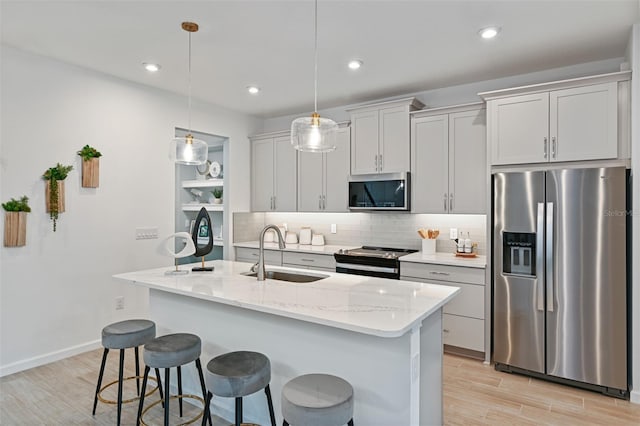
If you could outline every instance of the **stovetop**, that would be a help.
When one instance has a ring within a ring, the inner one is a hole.
[[[359,257],[369,257],[387,259],[396,259],[404,255],[416,252],[418,251],[414,249],[409,249],[393,248],[369,246],[362,246],[364,247],[347,250],[340,250],[335,254]]]

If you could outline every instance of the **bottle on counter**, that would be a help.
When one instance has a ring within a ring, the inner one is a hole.
[[[464,240],[462,232],[460,234],[460,239],[459,237],[456,241],[456,251],[459,253],[464,253]]]
[[[467,237],[464,241],[464,252],[467,253],[472,253],[472,242],[470,238],[469,232],[467,233]]]

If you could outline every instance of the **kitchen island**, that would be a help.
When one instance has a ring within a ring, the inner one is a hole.
[[[269,268],[325,277],[315,282],[301,283],[272,280],[258,282],[255,277],[245,276],[251,265],[247,263],[216,260],[207,264],[216,268],[213,273],[192,273],[180,276],[164,275],[168,267],[115,275],[115,277],[150,289],[150,313],[158,328],[158,333],[187,332],[196,334],[203,339],[202,361],[206,364],[210,358],[229,351],[246,350],[262,352],[270,358],[272,365],[271,385],[278,422],[282,420],[280,412],[280,392],[284,384],[293,377],[311,372],[330,373],[344,378],[353,385],[355,396],[354,423],[364,425],[427,425],[442,424],[442,308],[459,290],[455,287],[344,274],[282,268]],[[268,424],[268,412],[263,392],[244,398],[244,421]],[[214,414],[229,419],[233,419],[233,399],[214,398],[212,409]],[[183,369],[184,390],[196,393],[198,388],[195,372]]]

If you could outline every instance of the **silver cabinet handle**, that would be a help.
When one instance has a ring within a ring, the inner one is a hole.
[[[445,333],[449,333],[451,331],[448,329],[443,329],[444,334]]]
[[[443,199],[444,203],[443,210],[445,212],[447,212],[447,193],[444,193],[444,201]]]
[[[537,217],[536,240],[536,301],[537,311],[544,311],[544,279],[545,281],[544,272],[544,203],[537,203]]]
[[[273,210],[276,210],[276,197],[274,194],[273,199]]]
[[[322,209],[325,210],[326,210],[326,197],[324,194],[322,197]]]
[[[556,159],[556,136],[552,137],[552,146],[551,150],[552,154],[552,158]]]
[[[316,262],[314,261],[316,260],[312,259],[301,258],[301,261],[308,262]]]
[[[378,170],[378,156],[376,153],[374,160],[375,167],[376,173]]]
[[[552,202],[547,202],[546,219],[546,266],[547,270],[546,283],[546,307],[548,312],[554,312],[554,293],[555,289],[554,276],[554,255],[553,250],[554,244],[553,240],[554,234],[554,213],[553,215],[554,208]]]
[[[319,195],[318,205],[318,209],[321,210],[322,210],[322,197],[323,196]]]
[[[450,194],[449,203],[449,211],[450,213],[453,212],[454,206],[454,194],[452,193]]]
[[[548,142],[547,137],[544,137],[543,148],[543,155],[544,159],[546,159],[548,154],[547,152],[548,148]]]
[[[449,273],[434,271],[430,271],[430,274],[435,275],[449,276],[450,275]]]
[[[383,171],[383,157],[381,153],[379,156],[379,171]]]

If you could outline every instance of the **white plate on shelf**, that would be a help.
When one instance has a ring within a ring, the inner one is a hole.
[[[222,171],[222,165],[216,161],[212,161],[209,167],[209,175],[214,178],[216,178],[220,176]]]

